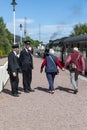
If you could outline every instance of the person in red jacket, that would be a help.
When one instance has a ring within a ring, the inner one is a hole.
[[[40,70],[41,74],[45,65],[45,70],[47,79],[49,84],[49,90],[52,95],[54,92],[54,80],[55,76],[58,72],[58,70],[57,66],[59,66],[59,69],[60,67],[63,71],[64,69],[62,65],[56,56],[54,56],[54,50],[52,49],[49,50],[49,48],[46,53],[43,61],[41,65],[41,66]]]
[[[74,52],[70,54],[67,59],[66,59],[64,68],[67,68],[68,64],[70,67],[70,76],[71,82],[74,88],[74,93],[75,95],[78,91],[78,76],[80,73],[84,74],[85,72],[85,62],[83,56],[79,51],[77,47],[74,47],[73,51]]]

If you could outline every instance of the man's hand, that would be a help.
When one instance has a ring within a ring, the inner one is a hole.
[[[13,71],[13,76],[16,77],[16,73],[14,72]]]

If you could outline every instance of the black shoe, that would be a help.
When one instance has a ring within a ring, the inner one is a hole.
[[[33,89],[27,89],[31,92],[35,92],[35,90]]]
[[[29,90],[25,89],[27,90],[24,90],[25,93],[29,93]]]
[[[21,94],[21,92],[17,92],[17,94]]]
[[[15,96],[13,97],[19,97],[19,95],[15,93],[11,95]]]
[[[77,94],[78,90],[77,88],[75,91],[74,89],[74,94]]]

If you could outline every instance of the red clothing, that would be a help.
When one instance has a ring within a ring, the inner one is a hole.
[[[59,60],[58,59],[57,57],[56,59],[56,63],[59,67],[61,70],[63,67]],[[46,62],[46,58],[45,58],[42,63],[41,68],[41,69],[45,66],[47,61]]]
[[[78,53],[80,52],[74,51],[71,55],[70,54],[66,60],[65,64],[65,68],[70,64],[68,63],[72,63],[72,62],[76,64],[76,69],[77,71],[82,72],[85,70],[85,62],[83,57],[82,54]]]

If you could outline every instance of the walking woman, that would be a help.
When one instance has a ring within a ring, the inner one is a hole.
[[[69,66],[70,74],[70,79],[72,84],[74,88],[74,94],[77,94],[78,90],[78,78],[79,74],[83,74],[84,76],[85,72],[85,61],[83,56],[79,51],[77,47],[75,47],[74,46],[73,51],[67,58],[65,62],[65,64],[64,68],[68,68],[66,67]]]
[[[60,69],[64,70],[63,66],[62,65],[56,56],[54,56],[54,50],[52,49],[47,49],[44,56],[44,59],[41,65],[40,71],[42,74],[43,70],[43,69],[45,65],[45,71],[46,75],[49,85],[49,91],[52,95],[54,92],[54,81],[55,77],[58,73],[59,71],[57,67],[58,65]]]

